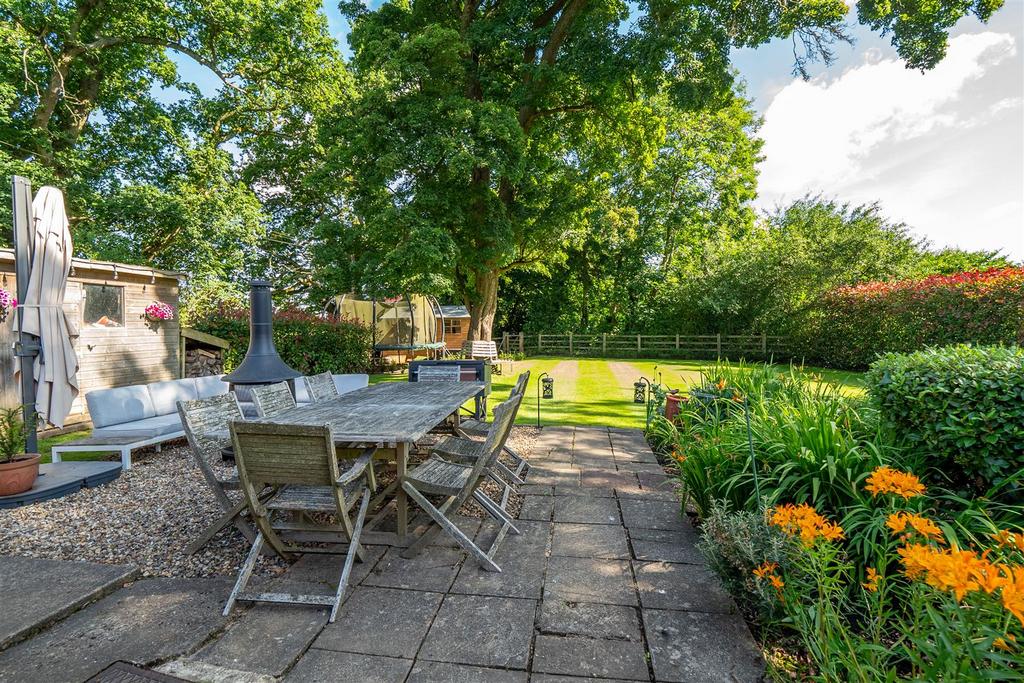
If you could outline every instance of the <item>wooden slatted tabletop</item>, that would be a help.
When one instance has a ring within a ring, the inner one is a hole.
[[[484,389],[483,383],[469,382],[452,383],[444,382],[387,382],[346,393],[336,398],[291,409],[259,421],[286,424],[320,425],[330,424],[337,443],[395,448],[400,443],[415,443]]]

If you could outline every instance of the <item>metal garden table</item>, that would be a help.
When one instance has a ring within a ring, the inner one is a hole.
[[[355,448],[375,447],[396,450],[397,481],[384,492],[396,491],[396,539],[389,538],[387,534],[373,531],[373,542],[368,532],[363,542],[386,543],[403,546],[407,544],[408,522],[408,505],[407,496],[400,484],[406,473],[409,453],[413,445],[453,414],[457,422],[460,407],[483,391],[485,384],[474,382],[387,382],[346,393],[336,398],[288,410],[260,421],[285,424],[330,425],[337,445]]]

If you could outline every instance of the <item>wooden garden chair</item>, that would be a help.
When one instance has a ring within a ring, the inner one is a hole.
[[[493,556],[507,532],[519,533],[510,515],[480,491],[479,487],[488,468],[492,466],[500,453],[509,433],[522,396],[516,396],[496,407],[490,432],[482,445],[486,453],[472,464],[452,463],[435,453],[404,477],[402,488],[408,495],[431,519],[432,523],[402,555],[409,559],[423,550],[440,531],[444,530],[486,570],[500,572],[500,568],[493,560]],[[486,552],[473,543],[451,518],[471,498],[502,525],[494,542]],[[439,506],[435,506],[425,495],[443,496],[447,499]]]
[[[206,529],[186,550],[189,555],[194,554],[224,527],[233,523],[249,542],[255,539],[254,529],[240,516],[247,506],[244,497],[236,504],[226,493],[240,489],[237,472],[233,467],[228,475],[212,465],[217,462],[223,464],[222,450],[231,445],[228,425],[231,421],[245,419],[236,397],[233,392],[202,399],[178,402],[177,407],[186,437],[195,462],[222,509],[224,514]]]
[[[335,621],[355,558],[364,559],[359,540],[370,500],[373,447],[365,449],[340,472],[331,426],[286,425],[269,423],[234,421],[230,425],[241,489],[258,532],[225,607],[224,616],[228,615],[237,600],[261,602],[325,605],[331,607],[329,621]],[[296,595],[283,593],[247,592],[246,588],[257,559],[265,543],[284,559],[290,560],[295,553],[342,553],[331,541],[339,531],[348,541],[335,595]],[[326,513],[336,516],[337,524],[307,524],[271,518],[275,512],[291,518],[293,513]],[[300,531],[315,540],[317,531],[325,534],[323,542],[300,545],[283,539],[281,533]],[[268,486],[276,492],[266,500],[260,500],[259,492]],[[355,521],[349,515],[357,500],[361,500]]]
[[[325,372],[316,375],[304,377],[311,399],[315,402],[319,402],[333,398],[338,397],[339,393],[331,372]]]
[[[530,465],[526,459],[506,444],[503,451],[511,458],[514,471],[498,461],[499,469],[503,468],[507,470],[506,476],[515,484],[522,484]],[[483,420],[467,419],[460,423],[459,431],[462,435],[477,438],[486,438],[491,424]],[[520,374],[510,394],[510,398],[517,395],[524,396],[530,375],[530,370]],[[467,450],[463,445],[462,449]]]
[[[258,417],[263,418],[272,417],[296,407],[297,403],[287,382],[281,382],[270,385],[252,386],[251,391],[252,400]]]

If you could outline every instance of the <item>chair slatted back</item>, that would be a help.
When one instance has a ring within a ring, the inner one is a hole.
[[[499,359],[496,342],[492,341],[474,340],[476,341],[465,341],[463,347],[463,354],[469,358],[475,359],[494,360]]]
[[[210,473],[210,462],[220,460],[220,451],[231,443],[227,427],[232,420],[243,420],[243,413],[235,395],[228,393],[207,398],[178,402],[177,407],[186,437],[197,463],[206,474]]]
[[[285,411],[296,407],[296,401],[287,382],[280,382],[275,384],[251,387],[251,395],[258,417],[272,417]]]
[[[512,397],[494,408],[494,418],[482,446],[482,455],[476,459],[469,479],[468,490],[463,492],[468,500],[484,472],[492,466],[502,451],[510,433],[522,399],[522,395]]]
[[[305,377],[305,382],[311,397],[314,402],[319,402],[340,396],[333,378],[333,376],[329,371],[315,375]]]
[[[339,476],[339,470],[332,433],[329,426],[296,425],[234,421],[230,426],[240,478],[245,486],[251,486],[255,492],[263,487],[290,484],[322,486],[333,486]]]
[[[422,382],[461,382],[461,368],[457,365],[420,365],[417,369],[417,381]]]
[[[524,395],[530,376],[530,371],[528,370],[519,375],[513,388],[510,395]]]

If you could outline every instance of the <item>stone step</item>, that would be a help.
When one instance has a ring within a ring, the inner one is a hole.
[[[54,683],[62,681],[84,681],[117,661],[124,661],[146,666],[194,651],[225,626],[226,620],[220,613],[231,585],[229,580],[156,578],[138,581],[76,612],[43,632],[0,653],[0,683]]]
[[[120,588],[137,576],[138,570],[132,566],[102,564],[10,556],[0,556],[0,576],[4,577],[4,609],[0,611],[0,652]]]

